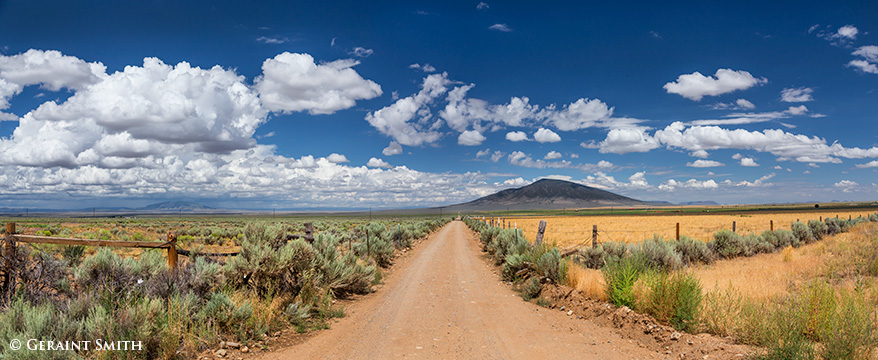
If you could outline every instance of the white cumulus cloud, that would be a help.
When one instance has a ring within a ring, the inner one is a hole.
[[[556,151],[551,151],[543,158],[546,160],[553,160],[562,158],[563,156],[562,154]]]
[[[328,156],[327,155],[327,160],[332,163],[342,163],[349,162],[349,161],[345,155],[339,154],[337,153],[333,153]]]
[[[675,82],[666,83],[663,87],[669,94],[677,94],[692,100],[699,101],[705,96],[716,96],[740,90],[745,90],[757,85],[767,83],[767,79],[763,78],[756,78],[747,71],[727,69],[718,69],[714,76],[705,76],[698,72],[694,72],[691,74],[680,75]]]
[[[285,52],[265,61],[262,66],[263,74],[255,79],[255,87],[264,106],[271,111],[287,113],[305,111],[311,114],[331,114],[337,111],[353,107],[357,100],[371,99],[383,94],[382,89],[377,83],[365,79],[352,68],[360,63],[352,60],[340,60],[318,65],[310,54]]]
[[[529,140],[527,134],[521,131],[514,131],[506,134],[505,139],[514,142],[524,141]]]
[[[458,145],[473,146],[481,145],[486,139],[481,133],[475,130],[468,130],[460,134],[458,138]]]
[[[740,165],[746,167],[758,167],[759,165],[760,164],[756,163],[755,159],[749,157],[745,157],[740,159]]]
[[[431,74],[424,79],[420,91],[416,94],[399,99],[391,105],[367,114],[366,119],[370,124],[382,133],[389,136],[402,145],[415,146],[434,142],[441,137],[441,133],[435,130],[437,126],[441,126],[441,122],[434,122],[429,106],[437,98],[447,92],[447,87],[450,83],[446,73],[441,74]]]
[[[870,162],[862,164],[858,164],[857,163],[856,168],[862,168],[860,169],[867,168],[878,168],[878,160],[875,160]]]
[[[541,143],[548,143],[557,142],[561,141],[561,137],[556,133],[548,129],[544,128],[539,128],[534,134],[534,140]]]
[[[722,163],[717,161],[700,159],[693,162],[689,162],[685,166],[698,168],[717,167],[723,166],[726,165]]]
[[[373,157],[368,160],[368,161],[366,165],[367,167],[376,168],[391,168],[392,166],[388,163],[382,159]]]
[[[383,155],[388,156],[397,155],[402,153],[402,147],[399,143],[395,141],[391,141],[389,145],[381,151]]]

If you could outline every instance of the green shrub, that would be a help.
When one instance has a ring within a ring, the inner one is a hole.
[[[827,234],[827,227],[826,223],[818,220],[809,220],[808,225],[811,229],[812,237],[813,235],[814,240],[822,240],[823,236]]]
[[[582,251],[580,252],[581,260],[580,260],[583,265],[584,266],[591,269],[599,269],[605,265],[605,253],[602,245],[595,247],[587,247]]]
[[[396,225],[398,226],[392,227],[388,235],[389,240],[393,242],[394,246],[399,249],[406,248],[411,248],[413,239],[413,235],[410,229],[403,228],[401,225]]]
[[[834,235],[846,231],[847,224],[847,220],[828,217],[824,221],[827,235]]]
[[[793,232],[789,230],[780,229],[774,231],[774,239],[776,239],[775,249],[781,249],[785,248],[789,246],[797,247],[801,245],[799,239],[795,236]]]
[[[682,263],[686,265],[690,265],[698,263],[702,263],[709,264],[713,262],[714,258],[713,254],[704,242],[699,241],[685,235],[682,235],[679,241],[673,243],[676,251],[680,256]]]
[[[93,255],[85,258],[79,266],[74,269],[73,274],[77,285],[88,291],[98,292],[108,300],[113,301],[119,301],[130,291],[137,280],[137,275],[131,268],[132,260],[124,260],[109,248],[103,246]]]
[[[566,269],[561,260],[560,253],[557,248],[543,244],[539,246],[527,246],[517,251],[506,256],[502,270],[503,278],[510,281],[515,279],[516,273],[521,270],[526,268],[531,270],[531,274],[540,277],[545,277],[557,283],[561,283],[566,275]]]
[[[732,258],[743,255],[746,251],[744,241],[742,237],[736,233],[726,229],[722,229],[714,234],[714,239],[708,243],[708,246],[714,253],[723,258]]]
[[[323,280],[335,296],[341,296],[353,293],[360,294],[367,293],[375,276],[375,267],[362,265],[358,262],[355,253],[349,252],[342,256],[337,251],[339,241],[338,237],[328,234],[321,233],[316,235],[313,245],[319,255],[316,260],[316,265],[320,270],[323,276]]]
[[[498,265],[502,264],[509,254],[516,254],[525,252],[531,245],[518,230],[493,228],[497,230],[491,230],[492,235],[492,239],[487,247],[488,251],[494,259],[496,264]]]
[[[539,296],[541,291],[542,285],[538,277],[530,277],[524,284],[520,289],[521,296],[524,300],[528,301]]]
[[[227,260],[227,264],[223,268],[224,274],[231,284],[237,286],[247,286],[261,293],[266,293],[270,291],[287,291],[295,295],[300,287],[300,275],[313,267],[318,255],[311,245],[301,239],[290,241],[278,248],[273,247],[276,245],[277,233],[267,229],[248,226],[239,254]]]
[[[602,269],[602,273],[607,287],[606,291],[610,302],[617,306],[624,306],[633,307],[635,300],[633,289],[635,283],[641,274],[646,268],[645,262],[640,256],[632,255],[613,261],[609,261]]]
[[[693,331],[698,323],[698,319],[702,298],[702,290],[699,280],[693,275],[686,272],[677,272],[672,274],[662,271],[655,271],[646,277],[649,290],[645,300],[642,304],[637,304],[638,308],[655,317],[658,321],[668,324],[681,331]]]
[[[600,245],[605,254],[604,258],[605,262],[614,262],[628,255],[630,246],[624,243],[614,242],[605,242]]]
[[[837,307],[823,329],[820,335],[822,346],[820,353],[823,359],[868,359],[878,342],[873,315],[873,306],[864,295],[856,293],[843,293]]]
[[[791,224],[791,229],[794,235],[802,244],[806,244],[814,241],[814,237],[812,233],[812,229],[807,225],[799,221],[798,221]]]
[[[655,269],[670,270],[677,269],[683,266],[680,254],[675,251],[675,244],[664,240],[659,235],[654,235],[654,237],[646,240],[637,247],[635,251],[644,259],[648,267]]]
[[[368,237],[364,235],[362,239],[354,245],[354,251],[358,256],[369,257],[373,258],[379,266],[386,267],[390,265],[395,251],[395,248],[392,242],[381,236],[382,232],[377,232],[376,236],[370,231]]]

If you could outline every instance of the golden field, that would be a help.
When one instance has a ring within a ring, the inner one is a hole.
[[[818,278],[834,279],[835,284],[843,288],[865,288],[871,298],[878,299],[878,288],[871,278],[850,273],[859,266],[851,261],[856,258],[858,252],[868,248],[868,243],[878,237],[878,223],[865,223],[852,228],[851,231],[830,236],[821,241],[804,245],[797,248],[790,247],[778,252],[718,261],[712,264],[699,264],[687,269],[698,279],[706,294],[723,294],[729,292],[740,294],[746,299],[760,303],[767,303],[784,295],[808,282]],[[568,273],[567,284],[581,291],[587,296],[597,300],[607,301],[606,286],[601,270],[587,269],[570,262]]]
[[[722,229],[732,229],[732,223],[736,222],[736,232],[744,234],[752,232],[759,233],[769,229],[772,220],[776,229],[790,229],[791,223],[797,220],[805,221],[829,217],[847,217],[867,216],[875,211],[830,210],[825,212],[819,211],[730,213],[714,214],[688,214],[608,215],[586,216],[547,216],[543,217],[529,216],[505,217],[507,226],[522,228],[527,238],[532,241],[535,237],[540,220],[547,220],[547,225],[543,242],[554,243],[561,248],[568,248],[581,244],[591,244],[593,225],[598,225],[598,242],[614,242],[637,243],[652,237],[655,233],[667,239],[675,239],[676,224],[680,223],[680,233],[705,242],[711,240],[714,233]],[[503,219],[497,216],[493,219]]]

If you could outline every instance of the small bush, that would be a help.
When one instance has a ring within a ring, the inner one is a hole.
[[[319,255],[315,261],[315,265],[320,268],[323,275],[323,280],[335,296],[342,296],[353,293],[360,294],[367,293],[375,276],[375,266],[366,266],[358,262],[356,255],[350,252],[342,256],[337,252],[339,240],[335,235],[321,233],[316,235],[313,245]]]
[[[746,251],[744,242],[741,236],[736,233],[726,229],[722,229],[714,234],[714,239],[708,243],[708,246],[714,253],[723,258],[732,258],[743,255]]]
[[[597,247],[586,247],[583,251],[579,252],[582,259],[581,261],[584,266],[591,269],[599,269],[605,265],[605,259],[604,261],[605,254],[602,245]]]
[[[750,235],[756,238],[756,243],[754,253],[770,253],[774,252],[778,248],[775,244],[777,240],[773,232],[771,231],[766,231],[758,236]]]
[[[538,277],[545,277],[557,283],[562,283],[566,275],[566,268],[560,257],[560,253],[557,248],[548,246],[544,244],[539,246],[527,246],[520,252],[512,253],[506,256],[502,271],[504,279],[509,280],[515,280],[516,275],[520,270],[525,269],[531,270],[531,275],[535,275]]]
[[[811,228],[805,224],[799,221],[798,221],[791,224],[791,229],[794,235],[800,243],[805,244],[809,243],[814,241],[814,239]]]
[[[648,267],[656,269],[669,270],[677,269],[683,266],[680,254],[675,251],[675,244],[667,241],[656,235],[654,237],[643,242],[637,250],[645,261]]]
[[[798,238],[794,234],[793,232],[789,230],[780,229],[774,231],[774,237],[776,240],[776,248],[785,248],[789,246],[797,247],[801,244]]]
[[[625,243],[613,242],[606,242],[601,244],[601,247],[605,254],[604,258],[605,262],[614,262],[628,255],[629,246]]]
[[[822,240],[823,236],[827,234],[828,229],[826,223],[818,220],[808,220],[808,226],[811,230],[812,236],[815,240]]]
[[[684,265],[690,265],[698,263],[702,263],[709,264],[713,262],[714,255],[710,250],[705,243],[694,239],[688,236],[682,235],[680,240],[674,243],[676,252],[680,254],[680,257]]]
[[[602,269],[602,273],[607,286],[606,290],[608,298],[611,303],[617,306],[624,306],[633,307],[635,300],[633,289],[635,283],[646,268],[645,261],[639,256],[629,256],[614,261],[608,262]]]
[[[523,299],[527,301],[531,299],[536,298],[540,294],[542,286],[538,277],[531,277],[522,285],[520,293]]]
[[[386,267],[391,264],[395,248],[392,242],[379,235],[375,235],[370,231],[369,235],[364,237],[354,245],[354,252],[359,256],[373,258],[379,266]]]
[[[671,274],[661,271],[657,271],[646,277],[649,291],[644,303],[638,304],[638,308],[655,317],[658,321],[668,324],[681,331],[692,331],[698,323],[698,315],[702,300],[702,291],[700,283],[694,275],[686,272],[678,272]]]

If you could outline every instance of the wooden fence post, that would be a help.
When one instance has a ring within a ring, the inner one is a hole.
[[[169,245],[167,252],[167,256],[168,264],[169,268],[173,269],[177,267],[178,254],[176,248],[176,237],[174,233],[169,232],[167,236],[167,240]]]
[[[593,225],[592,240],[592,247],[594,248],[598,247],[597,246],[598,229],[597,225]]]
[[[369,231],[367,227],[366,232],[366,237],[367,253],[367,257],[370,256],[370,250],[369,235]]]
[[[547,225],[546,220],[541,220],[538,226],[538,230],[536,235],[535,244],[537,246],[541,245],[546,226]]]
[[[5,291],[9,285],[10,281],[9,273],[7,269],[6,256],[11,256],[14,254],[13,235],[15,232],[15,223],[6,223],[6,234],[4,244],[0,244],[0,290]]]
[[[675,237],[678,242],[680,239],[680,224],[678,221],[676,224],[676,235]]]
[[[732,231],[735,232],[736,232],[736,221],[733,221],[732,226]]]
[[[770,231],[774,231],[774,229],[773,220],[770,220]]]
[[[313,235],[313,224],[309,222],[308,223],[304,223],[305,230],[304,239],[310,243],[313,243],[314,238]]]

